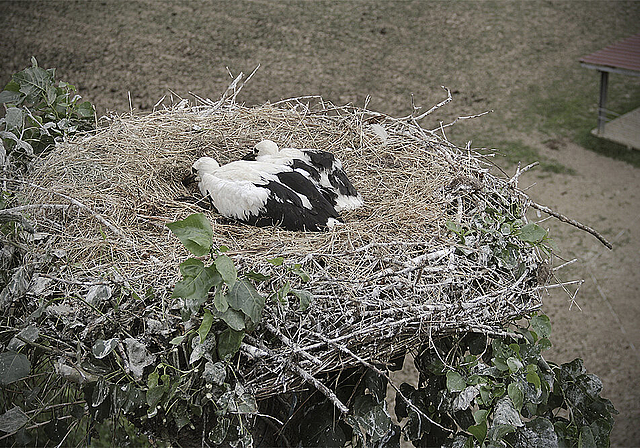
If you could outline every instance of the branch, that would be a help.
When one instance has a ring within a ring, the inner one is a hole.
[[[425,112],[415,117],[410,116],[406,118],[411,118],[416,121],[418,121],[424,118],[430,114],[437,109],[445,105],[451,101],[452,101],[452,98],[450,90],[446,87],[445,86],[441,86],[447,93],[447,98],[435,105]],[[413,99],[412,97],[412,101],[413,103]]]
[[[328,399],[344,414],[348,414],[349,410],[347,406],[341,402],[337,396],[330,389],[293,361],[288,359],[286,362],[287,366],[296,372],[301,378],[314,387]],[[264,345],[261,349],[268,353],[269,357],[276,358],[278,354]],[[298,353],[302,353],[305,351],[288,346]],[[281,333],[277,331],[273,333],[276,334]],[[283,339],[289,340],[288,338],[284,337]],[[272,325],[270,330],[274,329]]]
[[[453,432],[452,430],[441,425],[433,420],[421,410],[411,402],[411,400],[403,394],[397,386],[393,382],[387,373],[381,370],[374,365],[368,362],[344,346],[334,343],[324,336],[318,333],[304,329],[309,333],[322,340],[328,344],[338,349],[354,359],[362,365],[372,370],[385,378],[392,387],[408,405],[412,409],[419,415],[435,425],[448,432]]]
[[[599,232],[594,229],[579,222],[569,218],[545,206],[532,201],[529,199],[532,207],[550,215],[553,216],[559,220],[574,226],[593,235],[595,237],[605,246],[612,251],[612,244],[607,241]]]

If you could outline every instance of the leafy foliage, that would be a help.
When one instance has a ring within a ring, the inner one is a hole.
[[[546,230],[537,224],[532,222],[525,224],[521,218],[522,214],[517,206],[507,207],[506,212],[487,206],[475,215],[471,223],[463,224],[451,221],[445,222],[445,227],[450,231],[458,235],[460,245],[457,249],[466,255],[478,257],[478,261],[484,265],[488,264],[513,272],[518,276],[524,268],[520,259],[522,252],[521,248],[526,245],[539,247],[542,251],[548,254],[556,248],[555,243],[550,239]],[[471,247],[478,249],[473,251]]]
[[[607,448],[616,410],[610,401],[601,397],[602,384],[595,375],[586,373],[580,359],[561,365],[547,363],[541,354],[551,346],[548,338],[552,329],[546,315],[535,315],[528,322],[528,327],[518,327],[512,337],[489,338],[485,335],[473,333],[451,336],[435,341],[434,347],[424,347],[415,361],[420,377],[418,389],[405,383],[401,387],[407,397],[435,422],[450,430],[444,431],[410,410],[402,398],[396,401],[396,413],[404,422],[403,429],[405,436],[417,446],[482,447],[532,446],[559,447],[597,446]],[[591,445],[585,445],[587,440],[595,442]]]
[[[15,159],[28,158],[45,150],[61,139],[78,132],[95,129],[95,109],[90,102],[81,100],[74,85],[61,81],[55,82],[55,69],[44,69],[38,66],[36,59],[32,57],[32,66],[14,75],[11,80],[0,94],[0,103],[5,105],[6,111],[4,118],[0,118],[0,137],[8,155],[13,155]]]

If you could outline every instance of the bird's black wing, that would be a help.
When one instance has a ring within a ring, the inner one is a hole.
[[[293,194],[299,199],[298,194],[305,196],[311,205],[310,209],[303,206],[301,210],[290,212],[297,214],[305,226],[307,230],[321,230],[326,228],[328,220],[332,218],[340,220],[339,214],[335,209],[332,203],[317,189],[313,182],[303,175],[294,171],[289,172],[283,172],[276,175],[281,183],[285,186],[291,189]]]

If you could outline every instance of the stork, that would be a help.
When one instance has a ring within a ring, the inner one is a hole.
[[[313,182],[318,190],[331,202],[336,211],[351,210],[361,207],[363,203],[362,198],[348,178],[339,159],[329,152],[320,150],[287,148],[280,149],[276,143],[270,140],[263,140],[254,146],[252,153],[246,155],[242,160],[263,162],[278,165],[285,165],[291,167],[294,171],[302,174]]]
[[[338,213],[330,202],[320,193],[309,179],[289,166],[280,164],[240,160],[220,166],[214,158],[202,157],[193,164],[192,171],[196,178],[201,194],[208,198],[217,211],[223,216],[253,225],[259,226],[278,225],[288,230],[324,231],[331,228],[341,221]]]

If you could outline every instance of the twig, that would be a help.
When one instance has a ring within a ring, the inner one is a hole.
[[[424,118],[430,114],[437,109],[443,106],[452,101],[451,91],[445,86],[441,86],[447,93],[447,98],[438,103],[425,112],[415,117],[411,114],[409,117],[405,117],[406,120],[410,118],[416,121],[416,122]],[[413,102],[413,97],[412,100]]]
[[[493,112],[493,110],[489,110],[476,114],[468,116],[460,116],[451,122],[447,124],[442,124],[442,121],[437,129],[433,129],[432,132],[434,132],[438,129],[439,129],[444,133],[443,129],[452,126],[461,120],[465,120],[478,118],[485,115]]]
[[[326,397],[344,414],[348,414],[349,410],[330,389],[306,371],[299,365],[291,360],[287,360],[286,365],[293,370],[305,381],[314,387]],[[277,356],[275,352],[267,347],[263,345],[262,350],[266,351],[273,359]]]
[[[18,334],[17,334],[13,337],[15,337],[26,344],[40,349],[48,353],[58,355],[70,355],[60,350],[54,349],[50,347],[29,340],[23,337]]]
[[[519,177],[523,174],[539,164],[540,163],[536,161],[528,165],[521,169],[519,163],[516,172],[512,178],[506,183],[510,184],[513,184],[516,189]]]
[[[591,234],[595,237],[606,247],[612,251],[612,244],[607,241],[598,231],[575,220],[569,218],[545,206],[530,200],[527,195],[527,197],[529,200],[532,207],[550,215],[553,216],[563,222],[567,223],[576,227]],[[523,192],[522,195],[526,196]]]
[[[22,214],[18,212],[12,211],[12,209],[8,209],[6,210],[0,210],[0,223],[15,222],[20,223],[24,230],[30,233],[36,232],[33,226]]]
[[[383,371],[354,353],[346,347],[332,342],[324,336],[310,330],[305,330],[310,334],[324,341],[329,345],[334,347],[356,360],[360,364],[372,370],[385,378],[392,387],[408,405],[412,409],[419,415],[435,425],[448,432],[454,432],[450,429],[445,427],[434,421],[420,409],[412,403],[412,401],[402,393],[400,389],[395,385],[387,373]]]

